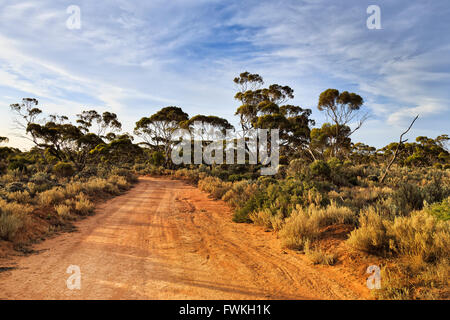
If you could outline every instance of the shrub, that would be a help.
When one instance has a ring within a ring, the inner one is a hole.
[[[33,207],[29,205],[16,203],[17,202],[9,202],[9,203],[2,199],[0,199],[0,212],[5,214],[12,215],[14,214],[21,215],[21,214],[26,215],[30,214],[33,210]]]
[[[360,224],[359,228],[351,232],[348,242],[354,248],[371,253],[380,254],[389,253],[413,257],[418,257],[426,262],[432,262],[450,256],[450,233],[449,222],[441,221],[424,211],[413,212],[411,216],[397,217],[393,220],[384,219],[376,212],[372,209],[362,214],[359,220]]]
[[[62,204],[60,205],[55,206],[55,209],[58,215],[62,217],[70,217],[71,207],[67,205]]]
[[[27,220],[27,215],[31,213],[33,210],[32,206],[19,204],[14,202],[8,203],[4,200],[0,199],[0,238],[2,239],[12,241],[17,231],[26,224]]]
[[[318,176],[326,178],[330,177],[331,171],[331,169],[329,165],[324,161],[320,160],[316,160],[311,164],[309,168],[310,168],[311,172],[314,176]]]
[[[16,233],[23,225],[23,220],[20,215],[14,214],[10,214],[0,213],[0,239],[6,240],[9,241],[13,240],[14,237]]]
[[[31,177],[30,182],[35,183],[33,184],[40,185],[47,184],[51,183],[50,175],[48,173],[44,172],[37,172]]]
[[[348,240],[347,241],[350,246],[354,248],[365,252],[379,254],[385,252],[389,244],[389,240],[386,227],[382,217],[371,207],[368,211],[362,212],[359,219],[359,227],[351,232]]]
[[[83,184],[83,188],[84,190],[87,194],[92,196],[97,194],[107,189],[107,182],[105,179],[93,177]]]
[[[419,257],[426,262],[432,262],[450,256],[450,223],[438,220],[424,211],[415,212],[409,217],[398,217],[392,222],[388,223],[388,233],[390,240],[390,249],[395,253],[402,255],[415,256]]]
[[[165,161],[165,156],[162,152],[158,151],[156,151],[151,154],[151,163],[156,166],[158,167],[163,165]]]
[[[450,197],[448,197],[448,198],[439,203],[435,203],[430,206],[427,207],[426,210],[429,214],[434,215],[437,219],[441,220],[446,221],[450,220]]]
[[[94,208],[94,207],[93,203],[89,200],[85,194],[81,193],[77,196],[77,198],[75,202],[75,209],[77,213],[84,216],[84,215],[88,215],[93,212]]]
[[[218,178],[214,177],[206,177],[198,182],[198,186],[200,190],[205,191],[209,193],[216,199],[221,199],[230,188],[231,188],[232,184],[231,182],[225,182]]]
[[[70,177],[74,175],[75,171],[75,169],[71,163],[65,162],[61,162],[61,161],[54,165],[53,169],[53,173],[58,176],[61,177]]]
[[[8,200],[17,202],[23,204],[31,203],[32,201],[30,194],[28,191],[19,191],[15,192],[9,193],[7,195]]]
[[[70,198],[74,197],[80,193],[83,189],[83,184],[80,182],[72,182],[65,185],[64,192],[66,198]]]
[[[291,160],[287,169],[286,172],[288,176],[297,177],[298,177],[305,173],[305,168],[308,168],[307,162],[305,160],[301,159],[293,159],[295,160]]]
[[[65,198],[64,190],[60,187],[56,187],[56,188],[42,192],[38,195],[38,199],[39,203],[43,206],[47,206],[54,205],[64,200]]]
[[[108,182],[120,188],[120,189],[124,189],[124,190],[129,188],[129,184],[126,178],[122,176],[114,175],[113,175],[108,178]],[[117,194],[117,189],[112,188],[111,191],[111,193],[116,194]],[[120,194],[120,191],[119,192]]]
[[[264,193],[260,192],[257,192],[251,196],[245,203],[242,207],[236,209],[234,214],[233,217],[233,221],[239,223],[247,223],[251,222],[250,215],[253,212],[259,209],[262,209],[262,205],[264,198]]]
[[[137,177],[131,170],[124,168],[116,168],[111,171],[111,175],[116,176],[124,177],[127,181],[128,182],[137,182]]]
[[[433,176],[430,182],[425,185],[421,190],[423,195],[424,201],[430,204],[441,201],[450,196],[450,189],[448,184],[445,184],[441,176]]]
[[[419,187],[415,185],[408,183],[404,183],[400,185],[397,191],[393,193],[392,198],[393,202],[397,209],[399,213],[404,215],[414,210],[418,210],[422,209],[423,205],[424,197]]]
[[[226,201],[232,208],[242,207],[248,200],[257,190],[257,185],[248,181],[237,181],[239,182],[234,182],[230,190],[229,190],[223,195],[222,200]]]
[[[311,219],[317,220],[317,224],[321,227],[327,226],[335,224],[354,224],[356,219],[356,215],[350,208],[346,207],[338,207],[334,202],[325,208],[320,208],[316,206],[312,205],[307,209],[307,213]]]
[[[8,183],[6,186],[6,191],[11,193],[16,192],[22,192],[26,190],[26,188],[23,183],[17,182],[11,182],[13,183]]]
[[[285,221],[284,225],[280,231],[280,237],[284,246],[291,249],[303,249],[305,244],[314,240],[319,236],[319,227],[318,220],[314,219],[310,219],[308,215],[301,207],[297,207]]]
[[[249,213],[249,218],[254,224],[258,225],[277,231],[281,229],[284,223],[283,215],[282,214],[278,214],[274,215],[272,213],[269,209],[264,209],[260,211],[256,211],[250,214]]]

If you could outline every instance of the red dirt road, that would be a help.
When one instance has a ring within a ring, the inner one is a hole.
[[[368,297],[368,292],[363,283],[343,274],[335,267],[312,266],[301,254],[283,251],[276,236],[256,226],[231,222],[232,211],[222,202],[209,199],[206,194],[183,182],[162,178],[151,178],[145,177],[129,192],[97,207],[97,215],[77,223],[78,232],[63,234],[35,246],[40,253],[25,257],[15,257],[7,263],[16,269],[0,273],[0,299],[363,299]],[[70,265],[78,265],[81,270],[81,290],[68,290],[66,282],[70,275],[65,272]],[[0,261],[0,268],[6,264]]]

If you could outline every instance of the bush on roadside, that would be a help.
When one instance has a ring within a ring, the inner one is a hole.
[[[60,187],[57,187],[52,189],[39,193],[38,197],[38,201],[40,205],[44,206],[44,207],[58,204],[59,203],[65,199],[65,196],[64,189]]]
[[[65,178],[73,176],[75,173],[75,169],[72,164],[68,162],[64,162],[60,161],[61,162],[56,163],[53,168],[53,173],[57,176],[63,178]]]
[[[310,243],[318,238],[320,233],[319,228],[319,224],[317,219],[310,219],[309,214],[299,206],[298,206],[285,221],[285,223],[281,230],[279,234],[281,239],[284,246],[290,249],[295,249],[299,250],[303,249],[306,243]]]
[[[85,216],[91,214],[94,210],[94,205],[88,198],[84,193],[80,193],[76,198],[74,205],[75,205],[75,211],[80,215]]]
[[[19,229],[26,225],[28,219],[27,215],[28,216],[33,210],[32,206],[20,204],[13,202],[9,203],[2,199],[0,199],[0,239],[12,241],[15,235]]]
[[[71,206],[65,205],[66,204],[62,204],[55,206],[55,209],[58,215],[64,218],[68,218],[71,217]]]

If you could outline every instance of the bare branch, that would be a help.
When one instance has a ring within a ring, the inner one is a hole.
[[[408,139],[404,140],[403,141],[403,136],[409,132],[415,122],[419,117],[419,115],[417,115],[411,123],[407,130],[401,134],[399,141],[399,144],[398,144],[393,156],[386,169],[383,175],[380,180],[380,183],[382,183],[386,177],[388,172],[390,169],[390,168],[395,161],[399,153],[399,150],[402,144],[408,141]]]

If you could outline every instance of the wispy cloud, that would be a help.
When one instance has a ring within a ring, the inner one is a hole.
[[[378,0],[382,13],[382,30],[367,30],[366,23],[368,1],[350,0],[343,3],[329,0],[237,1],[178,0],[169,2],[157,0],[148,2],[117,0],[106,2],[84,0],[76,1],[82,11],[82,30],[68,30],[65,25],[67,17],[66,9],[73,1],[18,1],[4,0],[0,12],[0,91],[3,103],[6,96],[19,100],[27,95],[39,98],[50,111],[72,114],[86,107],[111,108],[128,122],[124,127],[131,132],[134,121],[167,105],[179,105],[191,114],[204,113],[233,118],[236,103],[233,98],[235,88],[231,80],[238,73],[247,70],[262,74],[268,81],[291,85],[296,91],[295,103],[315,109],[319,93],[329,87],[355,91],[364,96],[373,117],[366,130],[362,129],[355,138],[369,141],[379,146],[388,142],[413,114],[420,113],[422,118],[417,127],[424,134],[434,135],[437,130],[448,131],[450,96],[450,61],[449,9],[446,0],[419,2]],[[4,120],[8,110],[2,107],[0,115]],[[313,116],[321,122],[323,118],[316,110]],[[2,123],[1,135],[9,134]]]

